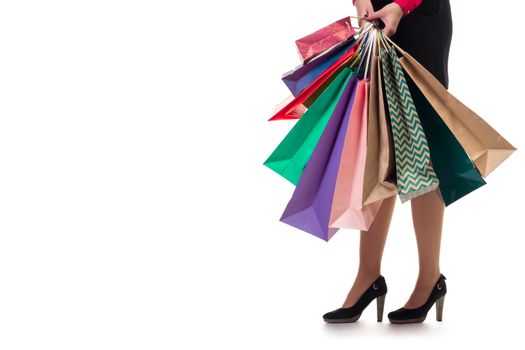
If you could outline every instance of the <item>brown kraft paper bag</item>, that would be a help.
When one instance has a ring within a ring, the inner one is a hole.
[[[488,175],[513,153],[516,149],[485,121],[451,94],[447,90],[430,72],[405,51],[401,50],[403,56],[399,59],[403,67],[444,122],[454,135],[473,161],[483,177]]]
[[[392,196],[397,194],[397,190],[395,176],[395,159],[393,139],[387,119],[382,88],[382,83],[380,61],[377,54],[373,54],[371,65],[368,122],[367,146],[362,205],[366,205]]]

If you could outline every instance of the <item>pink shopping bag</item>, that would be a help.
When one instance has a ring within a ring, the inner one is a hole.
[[[364,230],[368,230],[382,203],[383,199],[374,202],[363,206],[362,201],[364,182],[364,177],[366,158],[367,136],[368,105],[369,81],[365,80],[359,80],[355,99],[352,109],[347,133],[345,138],[341,160],[339,167],[330,217],[329,226],[339,228],[346,228]]]

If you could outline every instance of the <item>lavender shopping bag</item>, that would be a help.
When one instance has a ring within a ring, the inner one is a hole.
[[[327,241],[337,232],[339,228],[329,228],[328,224],[342,150],[349,121],[351,108],[353,104],[357,86],[357,75],[352,75],[348,81],[346,86],[302,174],[291,198],[280,220],[281,221]]]

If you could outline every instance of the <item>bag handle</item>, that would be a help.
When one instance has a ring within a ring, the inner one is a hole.
[[[364,79],[367,79],[368,71],[369,66],[371,61],[371,54],[373,50],[375,53],[375,49],[377,37],[377,30],[374,30],[371,35],[372,37],[370,41],[370,43],[368,47],[368,56],[366,60],[366,64],[364,76]]]
[[[364,60],[365,62],[366,65],[364,78],[366,78],[366,76],[368,65],[368,61],[370,56],[370,52],[371,44],[372,46],[374,39],[373,40],[373,35],[372,33],[371,35],[369,30],[365,35],[366,41],[365,47],[364,48],[360,48],[361,52],[360,53],[361,58],[359,62],[359,64],[356,70],[356,72],[358,72]],[[367,56],[368,53],[368,58]]]
[[[388,47],[392,46],[389,44],[391,44],[396,48],[403,54],[406,54],[406,52],[400,47],[390,38],[387,36],[383,34],[382,33],[382,37],[388,41],[389,43]]]

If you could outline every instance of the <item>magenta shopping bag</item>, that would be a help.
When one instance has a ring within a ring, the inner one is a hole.
[[[351,25],[351,21],[349,15],[304,37],[296,40],[296,45],[301,59],[305,62],[322,53],[337,44],[355,35],[356,33],[354,29]]]

